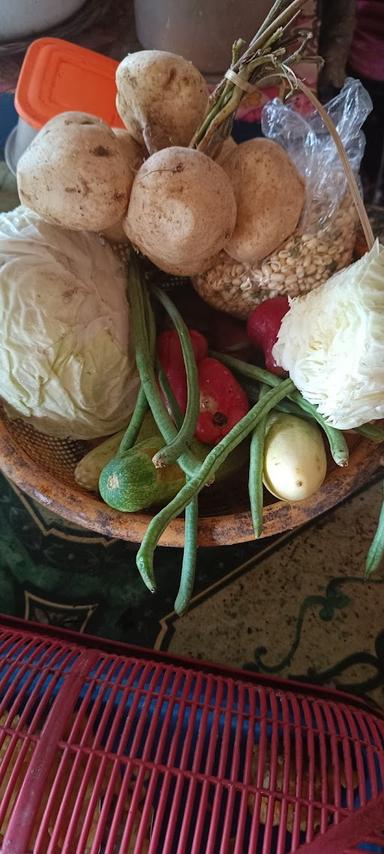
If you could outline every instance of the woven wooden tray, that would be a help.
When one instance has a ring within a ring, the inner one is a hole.
[[[74,480],[74,471],[77,463],[88,449],[87,443],[54,439],[39,433],[21,420],[9,420],[0,405],[0,469],[22,490],[57,514],[79,525],[111,537],[141,543],[152,513],[125,514],[111,509],[96,495],[81,489]],[[291,530],[315,518],[336,505],[369,481],[381,465],[382,446],[350,434],[350,458],[348,468],[339,468],[329,459],[327,477],[321,489],[307,500],[295,503],[275,501],[267,494],[265,498],[263,533],[265,537]],[[214,485],[202,491],[199,498],[199,524],[198,541],[201,546],[228,545],[252,540],[254,536],[247,492],[248,473],[246,468],[233,479],[220,487]],[[364,239],[358,239],[354,256],[358,257],[373,244],[373,233],[353,175],[341,142],[331,120],[305,84],[300,81],[300,87],[319,111],[339,150],[364,233]],[[184,521],[181,516],[171,523],[160,540],[160,545],[178,547],[184,546]]]
[[[140,543],[151,517],[150,513],[125,514],[108,508],[97,495],[81,489],[74,480],[74,467],[89,447],[85,443],[54,439],[41,434],[20,420],[10,421],[0,408],[0,468],[19,488],[54,512],[72,522],[105,535]],[[308,500],[295,503],[276,501],[266,494],[266,501],[272,501],[264,507],[264,537],[293,529],[327,511],[370,480],[380,466],[383,447],[351,435],[349,442],[351,450],[348,468],[338,468],[330,460],[328,474],[322,488]],[[200,502],[199,545],[206,546],[232,544],[252,540],[253,532],[247,494],[247,468],[219,487],[213,486],[202,491]],[[172,522],[159,542],[163,546],[182,547],[184,543],[184,523],[182,516]]]

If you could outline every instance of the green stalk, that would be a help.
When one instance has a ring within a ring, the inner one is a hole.
[[[256,35],[250,43],[249,47],[240,59],[239,63],[246,61],[255,51],[266,47],[269,43],[271,38],[275,36],[277,30],[281,28],[285,31],[295,19],[307,0],[294,0],[275,17],[276,12],[273,7]]]
[[[170,417],[164,405],[157,383],[151,354],[149,349],[146,331],[143,295],[143,289],[145,285],[141,282],[138,262],[136,258],[132,257],[129,273],[129,289],[132,312],[132,324],[134,336],[137,367],[143,388],[156,423],[166,443],[173,441],[177,434],[177,430]],[[200,464],[191,452],[184,452],[178,462],[185,473],[191,475],[196,472]]]
[[[253,42],[255,42],[264,34],[266,30],[280,12],[283,11],[282,7],[289,5],[289,0],[276,0],[254,37]]]
[[[367,555],[365,567],[365,577],[366,579],[381,566],[384,558],[384,500],[383,500],[380,512],[377,528],[372,542]]]
[[[294,386],[291,380],[287,379],[282,382],[278,388],[271,389],[262,400],[255,405],[209,453],[195,475],[191,477],[166,507],[161,509],[157,515],[153,517],[147,529],[136,559],[137,566],[143,578],[153,577],[153,555],[158,542],[162,534],[170,522],[182,512],[185,508],[200,491],[232,451],[245,439],[258,423],[279,401],[292,392]]]
[[[294,393],[290,396],[293,401],[297,402],[301,410],[306,413],[316,421],[322,429],[327,438],[331,454],[334,461],[339,467],[344,467],[348,465],[349,459],[349,448],[345,437],[342,431],[329,425],[314,405],[305,400],[296,389]]]
[[[160,364],[158,366],[158,375],[160,387],[166,399],[171,416],[178,430],[180,429],[182,422],[182,414],[172,390],[167,377]]]
[[[135,443],[145,417],[149,409],[148,402],[143,387],[140,386],[133,414],[122,439],[116,456],[120,456],[132,448]],[[144,288],[143,293],[145,315],[146,317],[146,336],[149,352],[152,360],[154,357],[156,342],[156,328],[147,288]]]
[[[187,611],[193,591],[195,577],[197,553],[198,525],[198,499],[196,495],[186,507],[185,516],[185,540],[182,565],[180,585],[179,590],[174,605],[176,613],[181,617]]]
[[[185,516],[185,524],[184,545],[180,584],[179,589],[174,605],[176,613],[181,617],[187,610],[192,594],[194,585],[197,554],[198,524],[198,500],[196,496],[186,507]],[[165,373],[160,366],[159,371],[159,381],[163,392],[167,400],[170,412],[179,430],[182,422],[181,412],[168,381]]]
[[[136,360],[142,386],[158,427],[166,442],[171,443],[177,436],[177,429],[173,423],[163,403],[155,376],[153,352],[154,346],[155,328],[152,311],[145,286],[141,281],[139,263],[136,258],[132,258],[129,274],[129,289],[132,313],[132,324],[134,332]],[[183,560],[184,579],[190,579],[194,573],[193,548],[194,537],[197,538],[197,522],[195,518],[196,508],[192,508],[186,515],[187,519],[186,536],[190,537],[191,543]],[[153,561],[148,564],[140,564],[137,558],[137,565],[144,583],[152,593],[156,590],[156,584],[153,568]],[[184,452],[178,462],[187,476],[199,471],[200,463],[191,452]],[[147,336],[146,325],[149,332]],[[194,535],[194,524],[196,531]]]
[[[187,611],[193,591],[195,577],[197,554],[198,524],[198,500],[196,496],[186,507],[185,516],[185,527],[183,557],[179,590],[174,605],[176,613],[181,616]],[[165,373],[160,366],[159,371],[159,379],[160,385],[165,396],[173,419],[179,430],[182,422],[182,415]]]
[[[158,452],[153,458],[153,462],[156,467],[162,467],[176,462],[189,446],[194,436],[200,408],[200,401],[197,366],[188,328],[176,307],[166,294],[158,288],[154,287],[153,291],[157,299],[165,309],[171,319],[178,334],[183,355],[187,382],[187,405],[182,424],[174,439]]]
[[[130,421],[119,446],[116,456],[120,456],[132,448],[135,443],[143,422],[145,416],[149,409],[146,396],[142,386],[141,386],[138,393],[134,410]]]
[[[303,7],[305,0],[294,0],[288,4],[280,0],[276,1],[262,25],[242,55],[235,60],[233,51],[230,69],[237,74],[239,78],[254,85],[268,74],[275,72],[279,77],[284,77],[284,63],[297,61],[301,56],[302,46],[290,56],[289,47],[292,40],[284,39],[284,44],[279,45],[283,40],[284,35]],[[221,136],[220,131],[225,123],[236,111],[245,94],[244,90],[234,82],[225,77],[216,88],[211,98],[209,111],[191,141],[190,146],[208,153],[215,145],[214,135]]]
[[[344,434],[339,430],[329,425],[314,405],[305,400],[298,390],[296,388],[286,396],[296,403],[299,407],[319,424],[323,430],[327,438],[332,456],[337,465],[343,467],[348,465],[349,455],[348,446]],[[263,369],[245,362],[229,355],[211,351],[211,355],[219,360],[238,373],[256,381],[261,382],[273,387],[277,387],[282,382],[281,378]]]
[[[142,281],[142,295],[146,328],[149,353],[153,361],[156,351],[156,338],[157,334],[155,318],[151,303],[149,292],[147,287],[145,281]]]
[[[267,416],[264,416],[253,430],[250,448],[249,477],[248,486],[252,519],[255,538],[261,537],[263,526],[263,481],[262,477],[263,473],[264,444]],[[268,386],[261,385],[259,395],[259,401],[267,394]]]
[[[272,387],[277,387],[283,380],[275,374],[271,373],[265,369],[249,363],[230,355],[212,350],[208,352],[212,357],[216,358],[224,364],[241,374],[258,383],[262,383]]]
[[[301,418],[307,421],[311,421],[314,419],[310,415],[304,412],[299,406],[299,405],[288,399],[284,399],[278,403],[275,407],[277,411],[288,414],[291,414]],[[251,402],[257,402],[260,394],[260,384],[244,381],[243,380],[242,386],[246,392],[248,397]]]

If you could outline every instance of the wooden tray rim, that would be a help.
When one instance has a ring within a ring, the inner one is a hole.
[[[141,543],[152,515],[144,513],[127,514],[114,510],[103,504],[95,494],[73,489],[46,471],[15,442],[5,423],[0,418],[0,469],[17,487],[46,508],[73,523],[111,538],[126,540],[132,543]],[[308,499],[300,502],[286,502],[278,501],[264,507],[264,530],[262,536],[266,537],[292,530],[318,516],[335,506],[365,484],[377,471],[382,463],[383,455],[383,444],[375,444],[362,438],[351,452],[349,467],[332,469],[320,490]],[[251,516],[249,510],[225,515],[202,516],[199,521],[199,545],[206,547],[237,544],[254,540]],[[181,548],[184,544],[184,521],[180,516],[170,524],[160,540],[160,545]]]

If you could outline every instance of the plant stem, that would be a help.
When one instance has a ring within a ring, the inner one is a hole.
[[[185,516],[185,523],[184,546],[180,584],[179,589],[174,605],[176,613],[181,616],[185,613],[188,607],[193,590],[195,575],[197,552],[198,522],[198,500],[196,496],[186,507]],[[164,371],[159,367],[159,377],[160,385],[166,398],[172,417],[179,430],[182,422],[182,414]]]
[[[116,456],[120,456],[132,448],[135,443],[143,422],[145,416],[149,409],[147,399],[144,391],[142,387],[140,387],[136,401],[135,407],[130,421],[119,446]]]
[[[169,383],[166,375],[160,364],[158,366],[158,374],[160,387],[166,399],[170,414],[178,430],[180,429],[183,420],[181,412]]]
[[[138,260],[132,256],[129,273],[129,288],[132,311],[132,322],[135,344],[136,361],[141,383],[156,423],[166,443],[173,441],[177,434],[177,430],[170,417],[164,405],[157,383],[154,369],[152,356],[149,349],[145,323],[143,296],[143,289],[147,286],[141,282],[139,264]],[[200,464],[191,452],[185,452],[178,461],[184,472],[191,475],[196,472]]]
[[[287,414],[292,414],[302,418],[304,420],[309,421],[313,420],[312,416],[304,412],[299,406],[299,405],[288,399],[284,399],[275,406],[276,410]],[[242,385],[247,394],[248,397],[251,402],[257,402],[260,394],[260,384],[253,382],[247,382],[243,377]]]
[[[365,578],[367,578],[381,566],[384,558],[384,499],[383,499],[376,531],[367,555],[365,567]]]
[[[265,31],[273,21],[278,14],[280,14],[280,11],[283,11],[282,7],[287,6],[290,0],[275,0],[275,2],[271,8],[263,22],[254,37],[253,41],[255,41],[263,35]]]
[[[133,414],[122,439],[118,450],[116,456],[120,456],[132,448],[135,443],[145,417],[149,409],[148,402],[143,387],[140,386]],[[144,307],[146,319],[146,336],[149,353],[152,359],[154,358],[155,347],[156,343],[156,328],[147,288],[143,288],[143,293]]]
[[[174,605],[176,613],[181,616],[187,611],[193,591],[195,576],[197,553],[198,523],[198,499],[196,495],[186,507],[185,518],[185,527],[184,548],[180,583],[179,590]]]
[[[288,3],[283,0],[277,0],[259,29],[244,52],[239,56],[238,43],[234,43],[230,70],[243,81],[255,85],[258,79],[264,78],[274,72],[284,77],[283,62],[294,62],[300,59],[306,39],[293,54],[289,55],[289,50],[292,40],[284,36],[305,4],[305,0],[294,0]],[[219,136],[219,144],[224,125],[229,134],[231,125],[227,122],[235,113],[246,91],[225,75],[214,91],[210,99],[208,113],[192,138],[190,146],[209,154],[215,147],[214,137]]]
[[[163,291],[155,287],[153,291],[156,297],[167,312],[173,323],[178,334],[183,356],[187,382],[187,405],[182,424],[174,439],[170,442],[154,456],[153,462],[156,467],[162,467],[176,462],[187,449],[194,436],[199,412],[200,402],[197,367],[188,327],[173,303]]]
[[[238,64],[245,62],[256,51],[267,45],[269,40],[273,37],[278,29],[282,28],[286,29],[295,19],[307,0],[293,0],[281,13],[272,19],[273,6],[270,12],[271,19],[267,25],[268,15],[259,31],[251,41],[249,47],[238,61]]]
[[[255,538],[261,537],[263,526],[263,481],[262,477],[263,473],[264,442],[267,416],[264,416],[253,430],[250,448],[249,477],[248,486],[252,519]],[[261,384],[259,394],[259,401],[267,394],[268,387]]]

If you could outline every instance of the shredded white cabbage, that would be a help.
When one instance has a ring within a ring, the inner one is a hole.
[[[384,248],[377,240],[372,249],[359,260],[333,276],[323,285],[304,296],[290,300],[290,309],[283,319],[277,341],[273,349],[273,355],[277,363],[289,372],[291,378],[306,399],[319,407],[321,413],[331,425],[341,429],[351,429],[369,421],[384,418]]]
[[[130,336],[128,302],[126,296],[126,276],[122,264],[111,248],[95,234],[69,231],[42,221],[38,216],[20,206],[14,211],[0,216],[0,395],[10,412],[29,420],[38,430],[55,436],[90,439],[115,433],[127,424],[136,399],[138,380]]]

